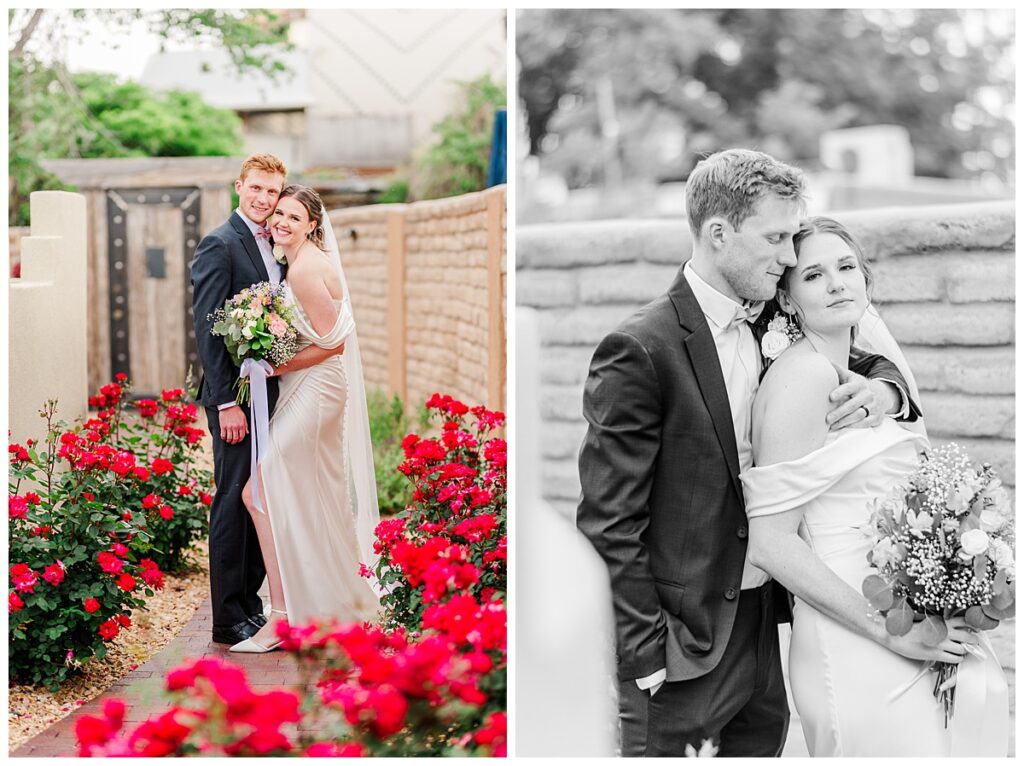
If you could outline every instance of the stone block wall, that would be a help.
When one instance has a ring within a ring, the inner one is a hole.
[[[874,268],[874,302],[906,355],[921,390],[921,403],[933,444],[957,440],[977,460],[991,461],[1009,486],[1014,486],[1014,296],[1015,242],[1013,202],[872,210],[833,214],[856,234]],[[517,304],[536,308],[539,328],[540,390],[534,398],[540,410],[544,497],[561,511],[574,516],[579,489],[576,459],[586,426],[581,413],[582,390],[592,351],[601,338],[629,314],[664,291],[692,250],[686,222],[658,220],[520,226],[517,232]]]
[[[367,384],[399,394],[413,411],[435,392],[447,393],[468,403],[503,409],[505,398],[506,223],[504,186],[458,197],[399,205],[378,205],[332,211],[331,216],[341,250],[359,329]]]

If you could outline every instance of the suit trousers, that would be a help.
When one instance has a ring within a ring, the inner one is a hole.
[[[229,627],[243,621],[249,616],[263,613],[263,605],[258,593],[266,573],[257,534],[251,518],[241,499],[242,490],[250,477],[250,434],[237,444],[227,444],[220,438],[219,413],[217,407],[205,407],[212,439],[214,455],[214,476],[216,490],[210,512],[209,543],[211,597],[214,626]]]
[[[706,675],[685,681],[667,682],[652,697],[649,690],[640,690],[633,679],[620,681],[620,715],[621,755],[626,756],[666,757],[684,756],[687,744],[699,750],[704,740],[711,739],[719,748],[719,757],[780,756],[784,745],[790,718],[782,670],[774,605],[773,582],[758,588],[741,591],[735,622],[721,661]]]

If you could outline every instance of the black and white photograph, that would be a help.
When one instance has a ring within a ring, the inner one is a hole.
[[[1014,493],[1015,19],[1013,10],[527,9],[516,14],[516,556],[516,648],[517,756],[1005,757],[1015,755]]]

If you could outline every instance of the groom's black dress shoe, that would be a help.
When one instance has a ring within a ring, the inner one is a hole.
[[[260,628],[267,624],[267,619],[264,614],[260,613],[259,613],[248,616],[248,621]]]
[[[238,643],[254,635],[258,632],[260,628],[247,619],[233,626],[228,627],[220,626],[214,626],[212,634],[212,640],[217,643],[234,644]]]

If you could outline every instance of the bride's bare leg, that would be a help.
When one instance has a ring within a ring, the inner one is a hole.
[[[284,617],[286,606],[280,570],[269,516],[255,507],[251,490],[251,480],[243,487],[242,497],[243,503],[251,515],[258,537],[265,566],[270,593],[271,607],[276,613],[272,613],[267,623],[254,637],[257,642],[263,645],[269,645],[276,641],[275,623]],[[264,505],[266,496],[263,486],[262,473],[258,472],[260,484],[260,495]]]

